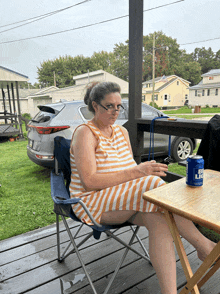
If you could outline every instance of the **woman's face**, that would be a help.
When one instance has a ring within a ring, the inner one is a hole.
[[[106,97],[98,103],[94,102],[93,106],[95,110],[95,118],[100,120],[106,125],[110,125],[114,124],[119,114],[119,112],[121,108],[121,98],[120,93],[116,92],[115,93],[111,93],[104,96]]]

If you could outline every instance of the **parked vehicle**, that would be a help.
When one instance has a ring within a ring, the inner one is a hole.
[[[66,138],[71,139],[74,129],[80,124],[85,123],[93,117],[93,113],[89,112],[87,107],[83,101],[62,101],[58,103],[37,106],[40,110],[37,114],[28,124],[28,133],[27,135],[28,139],[27,154],[32,161],[37,164],[46,167],[53,167],[54,164],[53,159],[53,147],[54,137],[58,136],[62,136]],[[192,138],[172,136],[171,139],[171,155],[174,161],[178,161],[186,159],[193,151],[196,146],[196,140]],[[154,158],[156,158],[168,155],[168,146],[169,136],[155,133],[154,136]],[[142,117],[145,117],[149,119],[160,116],[165,116],[162,112],[144,103],[142,105]],[[123,125],[128,121],[128,100],[121,100],[125,110],[120,112],[116,124]],[[150,134],[149,132],[144,132],[144,147],[147,148],[147,153],[145,159],[147,158],[149,150]]]

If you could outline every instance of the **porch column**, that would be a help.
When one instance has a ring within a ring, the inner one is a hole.
[[[141,160],[140,154],[143,147],[143,132],[139,132],[137,128],[137,124],[135,120],[138,118],[141,118],[142,89],[142,68],[143,34],[143,0],[129,0],[129,120],[126,126],[129,132],[134,158],[138,164]]]

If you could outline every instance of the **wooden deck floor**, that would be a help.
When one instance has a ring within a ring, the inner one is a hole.
[[[30,294],[53,294],[68,293],[87,294],[92,292],[88,286],[87,280],[83,272],[75,255],[71,255],[62,263],[57,263],[56,238],[55,224],[47,227],[8,239],[0,242],[0,293],[5,294],[32,293]],[[103,293],[104,285],[105,287],[122,252],[121,245],[103,235],[98,242],[91,238],[87,241],[87,246],[80,248],[92,277],[95,283],[98,293]],[[109,293],[143,294],[144,293],[155,294],[160,292],[158,281],[153,268],[150,264],[143,260],[133,253],[129,253],[117,278]],[[201,294],[220,294],[220,270],[201,289]],[[193,272],[197,269],[200,263],[196,255],[194,248],[184,240],[184,244]],[[178,287],[179,291],[185,283],[185,279],[181,265],[177,256]],[[147,229],[141,228],[139,235],[148,248]],[[118,232],[124,240],[128,239],[130,234],[127,227]],[[67,235],[63,230],[62,235],[63,248],[67,242]],[[79,238],[89,229],[85,228]],[[63,228],[62,222],[60,227]],[[134,245],[138,248],[138,244]],[[72,230],[75,230],[73,225]]]

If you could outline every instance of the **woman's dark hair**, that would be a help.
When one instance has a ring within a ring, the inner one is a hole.
[[[95,101],[98,105],[105,97],[105,95],[112,93],[119,92],[119,94],[121,90],[119,85],[117,83],[111,82],[94,82],[88,86],[87,89],[86,93],[84,97],[84,101],[87,106],[88,104],[88,109],[93,113],[95,113],[95,111],[92,105],[92,101]]]

